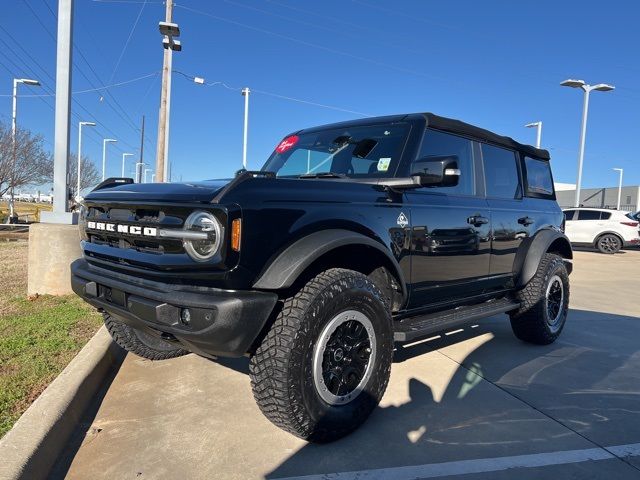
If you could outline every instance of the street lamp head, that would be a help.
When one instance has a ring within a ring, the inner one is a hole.
[[[131,153],[123,153],[123,158],[127,156],[132,156],[135,154]]]
[[[611,85],[602,83],[603,84],[598,84],[592,87],[593,90],[600,91],[610,91],[615,89],[615,87]]]
[[[586,82],[582,80],[570,79],[568,79],[560,83],[560,85],[563,86],[574,88],[581,88],[585,86]]]
[[[537,127],[543,122],[538,121],[537,122],[533,122],[525,125],[525,127],[530,128]]]
[[[202,85],[204,84],[205,80],[203,77],[194,77],[193,79],[194,83]]]
[[[241,92],[243,96],[248,95],[250,93],[250,89],[247,87],[246,87],[242,89]]]
[[[96,123],[94,122],[90,122],[82,121],[78,123],[82,126],[96,126]]]
[[[20,79],[16,79],[17,82],[32,86],[41,86],[40,82],[38,80],[22,78]]]
[[[621,172],[624,170],[621,168],[613,168],[614,171],[618,171]]]
[[[105,140],[104,138],[104,143],[114,143],[118,141],[116,139],[106,138]]]
[[[159,28],[160,34],[167,36],[180,37],[180,30],[178,24],[174,23],[166,22],[159,22]]]

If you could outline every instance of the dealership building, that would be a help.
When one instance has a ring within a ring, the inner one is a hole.
[[[587,188],[581,189],[580,196],[580,206],[599,208],[610,208],[615,209],[617,205],[619,188],[617,187],[607,187],[605,188]],[[634,212],[640,210],[640,186],[623,186],[621,191],[620,204],[620,210]],[[555,183],[557,201],[562,208],[574,207],[576,189],[574,184]]]

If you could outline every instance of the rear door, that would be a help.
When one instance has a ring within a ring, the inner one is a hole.
[[[498,289],[507,287],[513,279],[515,258],[522,241],[530,236],[541,216],[533,199],[524,198],[520,159],[519,154],[512,150],[488,144],[482,142],[481,147],[485,181],[486,197],[491,212],[492,224],[491,258],[489,271],[490,279],[490,287]]]
[[[457,185],[449,187],[425,187],[408,191],[405,195],[411,214],[411,278],[410,307],[415,308],[432,303],[451,300],[460,297],[466,297],[483,291],[484,283],[489,271],[490,245],[490,218],[488,206],[478,181],[479,168],[477,155],[474,155],[474,142],[466,138],[427,128],[417,160],[427,157],[456,157],[461,174]]]

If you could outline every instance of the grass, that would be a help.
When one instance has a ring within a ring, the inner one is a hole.
[[[27,274],[26,270],[28,243],[24,242],[0,242],[0,360],[0,437],[8,431],[19,417],[92,336],[101,324],[101,317],[75,295],[56,297],[50,296],[26,297]]]

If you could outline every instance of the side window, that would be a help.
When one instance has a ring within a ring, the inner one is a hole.
[[[575,210],[568,210],[564,211],[565,220],[567,221],[571,221],[575,219],[574,218]]]
[[[424,136],[420,152],[418,155],[417,160],[428,158],[447,157],[453,157],[457,158],[457,168],[460,169],[461,174],[457,185],[449,187],[432,187],[433,190],[449,194],[470,195],[475,195],[475,171],[474,166],[472,141],[458,136],[431,129],[427,129]]]
[[[486,196],[491,197],[510,199],[520,198],[522,194],[521,192],[517,162],[515,152],[510,150],[486,144],[481,144],[486,186]]]
[[[553,197],[554,191],[550,165],[549,162],[528,157],[525,157],[525,164],[527,184],[527,195],[532,194],[532,196],[536,196]]]
[[[578,213],[577,220],[599,220],[600,218],[600,213],[599,211],[589,210],[578,210]]]
[[[609,220],[611,216],[611,213],[609,212],[601,212],[600,220]]]

